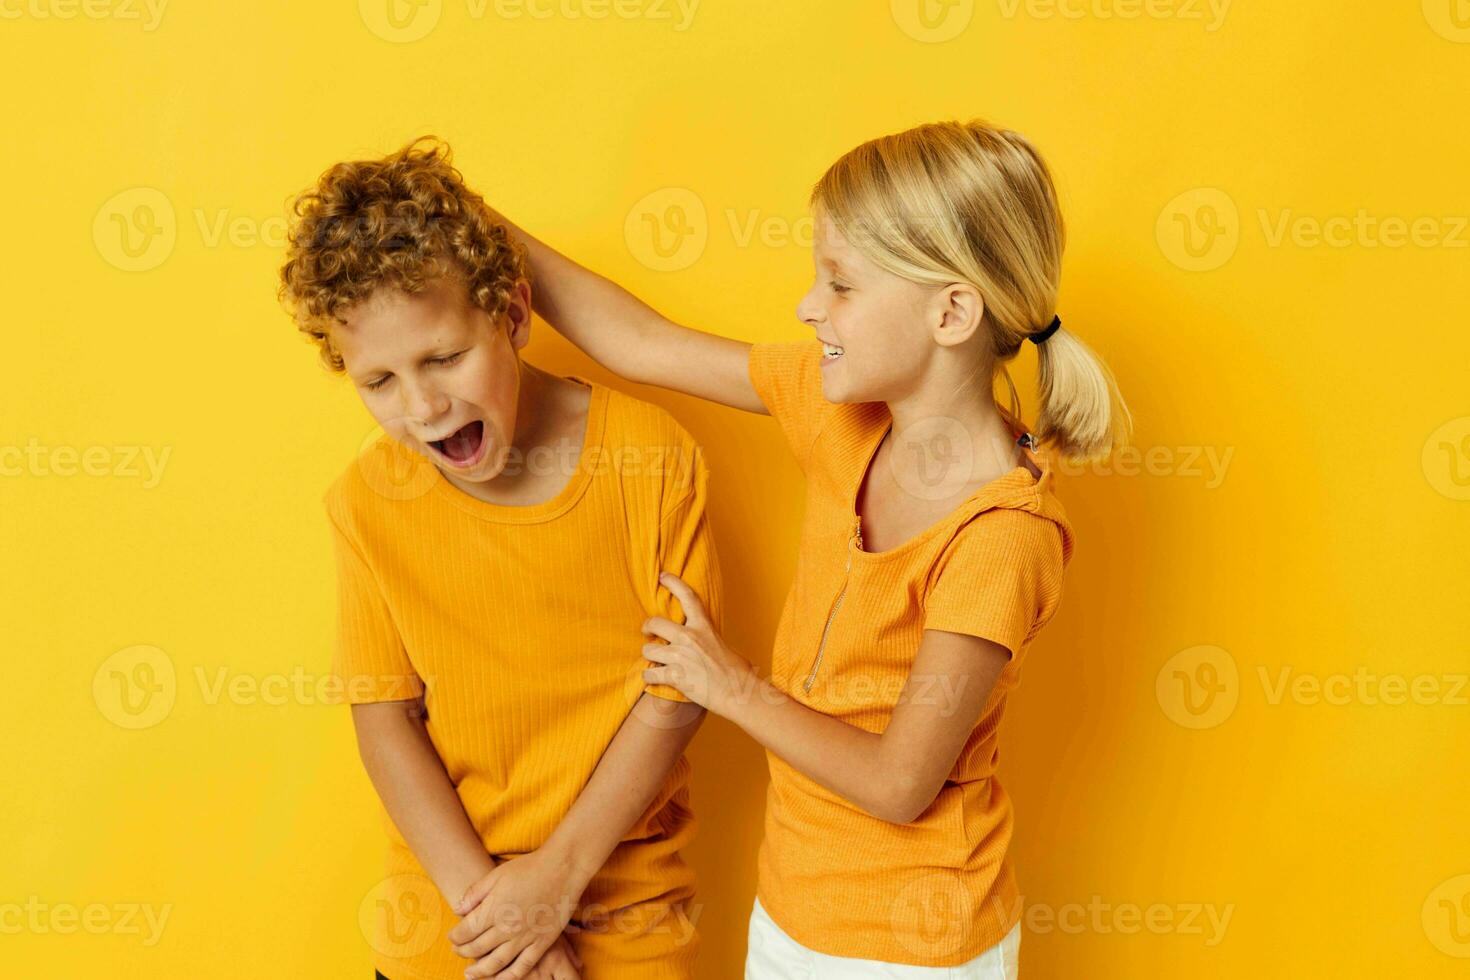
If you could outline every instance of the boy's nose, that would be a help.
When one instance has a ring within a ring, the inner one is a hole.
[[[440,393],[426,388],[419,387],[406,390],[404,408],[404,415],[419,422],[426,428],[432,428],[448,410],[449,400]]]

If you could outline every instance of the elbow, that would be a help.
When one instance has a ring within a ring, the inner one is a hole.
[[[415,734],[423,728],[426,715],[422,698],[405,701],[367,703],[352,705],[352,716],[359,755],[369,771],[380,757],[407,734]]]
[[[912,777],[892,776],[877,782],[881,793],[865,808],[872,815],[886,822],[896,824],[908,824],[917,820],[934,801],[936,794],[933,787],[922,784]]]

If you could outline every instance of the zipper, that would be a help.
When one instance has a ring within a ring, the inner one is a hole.
[[[831,627],[846,595],[851,568],[854,543],[858,549],[862,549],[861,517],[857,516],[855,521],[853,532],[849,537],[843,584],[828,615],[819,643],[818,649],[808,675],[803,685],[804,692],[809,692],[814,682],[822,660],[824,650]]]

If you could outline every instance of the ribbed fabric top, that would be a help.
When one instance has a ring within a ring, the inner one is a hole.
[[[672,700],[688,700],[671,687],[644,684],[641,625],[652,614],[683,621],[678,602],[656,582],[660,570],[673,571],[705,598],[717,623],[722,607],[717,558],[706,517],[707,469],[698,445],[664,410],[580,378],[571,379],[592,387],[585,438],[574,474],[551,500],[525,507],[487,503],[453,486],[430,461],[383,435],[349,466],[324,495],[339,572],[339,611],[334,666],[352,703],[425,697],[429,735],[487,852],[505,859],[539,848],[571,806],[634,703],[644,690]],[[457,920],[388,820],[387,879],[364,918],[380,971],[396,980],[455,980],[469,963],[453,954],[445,935]],[[605,911],[656,898],[671,901],[693,894],[693,874],[677,853],[696,830],[689,804],[689,762],[682,755],[656,798],[587,889],[573,921],[591,904]]]
[[[1044,454],[1023,450],[1041,477],[1021,465],[979,489],[949,516],[889,551],[865,552],[854,542],[858,486],[892,420],[885,403],[834,404],[821,395],[821,343],[755,344],[748,363],[751,381],[788,440],[807,478],[806,506],[794,579],[780,618],[772,658],[773,684],[800,703],[873,733],[886,729],[927,628],[985,637],[1006,647],[1012,655],[935,802],[914,822],[898,826],[870,815],[767,752],[770,776],[756,893],[773,919],[799,943],[826,954],[925,966],[951,966],[973,958],[1002,939],[1021,915],[1019,895],[1007,853],[1012,823],[1011,803],[994,775],[998,759],[997,736],[1008,693],[1017,685],[1029,643],[1058,607],[1073,538]]]

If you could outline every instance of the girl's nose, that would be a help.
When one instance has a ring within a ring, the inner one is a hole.
[[[812,291],[809,291],[797,305],[796,314],[800,321],[814,328],[822,322],[822,317],[819,309],[813,301]]]

